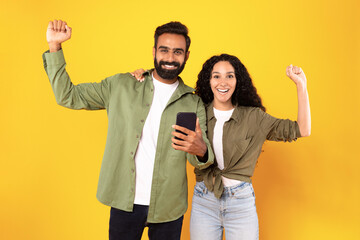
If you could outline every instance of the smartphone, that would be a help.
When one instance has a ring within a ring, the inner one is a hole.
[[[195,131],[196,125],[196,121],[197,117],[195,112],[179,112],[177,115],[176,121],[176,125],[184,127],[192,131]],[[178,132],[179,132],[185,135],[188,135],[178,130],[175,131]],[[183,140],[176,137],[175,137],[175,139],[181,140]]]

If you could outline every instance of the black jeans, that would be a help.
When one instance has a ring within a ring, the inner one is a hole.
[[[148,229],[148,235],[150,240],[180,240],[181,230],[182,228],[183,216],[176,220],[170,222],[158,223],[147,223],[148,206],[138,205],[134,205],[133,212],[128,212],[120,210],[115,208],[111,208],[110,216],[109,233],[109,240],[140,240],[144,229],[147,225]]]

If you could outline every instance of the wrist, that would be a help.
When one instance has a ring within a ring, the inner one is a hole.
[[[300,92],[306,92],[307,91],[307,87],[306,84],[302,83],[298,83],[297,85],[296,83],[297,91]]]
[[[203,156],[198,156],[198,160],[203,163],[207,162],[208,158],[208,152],[206,147],[206,150]]]
[[[205,142],[203,142],[202,151],[202,156],[200,157],[204,157],[207,153],[208,152],[207,145],[206,146]]]
[[[48,42],[50,52],[56,52],[60,50],[61,48],[61,43],[52,42]]]

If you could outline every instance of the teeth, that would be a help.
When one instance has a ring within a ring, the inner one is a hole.
[[[164,65],[164,67],[169,68],[177,68],[173,65]]]
[[[228,92],[230,90],[228,89],[217,89],[219,92],[224,93]]]

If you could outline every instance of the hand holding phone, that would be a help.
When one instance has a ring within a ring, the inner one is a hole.
[[[195,131],[196,125],[196,120],[197,118],[196,113],[192,112],[180,112],[177,114],[176,125],[187,128],[188,129],[192,131]],[[176,130],[176,132],[178,132],[187,136],[188,134],[185,133],[179,130]],[[182,140],[181,138],[175,137],[178,140]]]
[[[207,151],[207,147],[202,137],[202,132],[200,127],[199,120],[194,112],[180,112],[177,116],[176,126],[175,124],[173,127],[176,130],[171,134],[175,137],[172,138],[172,147],[176,150],[180,150],[201,157],[205,155]]]

